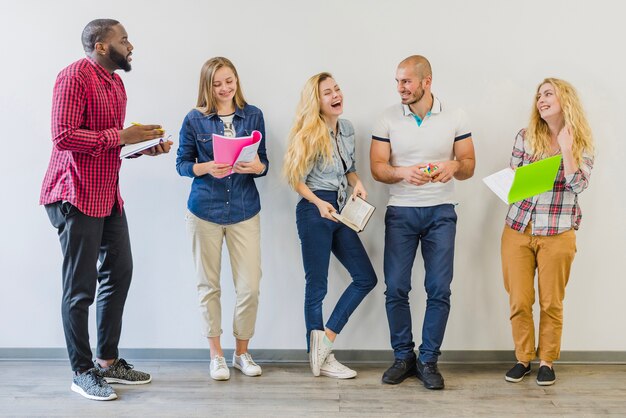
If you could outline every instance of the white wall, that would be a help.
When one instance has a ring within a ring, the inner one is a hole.
[[[526,123],[536,84],[547,75],[570,80],[580,91],[597,141],[598,153],[590,187],[580,198],[585,217],[578,235],[578,250],[565,303],[564,350],[626,350],[623,259],[626,246],[625,198],[622,174],[625,157],[620,124],[626,112],[624,4],[616,1],[444,1],[438,2],[361,0],[300,2],[291,0],[189,1],[107,1],[1,1],[2,55],[0,74],[0,122],[4,152],[0,153],[2,188],[0,255],[0,347],[64,347],[60,316],[61,254],[56,235],[37,199],[50,154],[50,105],[55,76],[63,67],[83,56],[79,34],[90,19],[113,16],[124,24],[135,47],[132,72],[123,75],[129,98],[126,121],[160,123],[177,137],[183,116],[194,106],[200,66],[207,58],[221,54],[232,59],[238,68],[247,99],[265,112],[271,173],[257,183],[262,197],[263,281],[255,348],[304,349],[303,272],[293,210],[297,199],[281,178],[279,170],[300,89],[309,76],[324,69],[333,72],[345,95],[345,117],[352,120],[357,130],[359,171],[378,209],[362,238],[379,276],[380,283],[357,311],[338,340],[338,349],[389,349],[383,291],[382,260],[386,187],[371,180],[368,153],[372,123],[382,109],[398,101],[394,79],[395,66],[406,56],[417,53],[428,56],[434,69],[434,91],[446,104],[463,106],[471,116],[478,161],[474,178],[457,184],[459,217],[452,308],[444,350],[511,350],[507,299],[500,273],[499,240],[506,208],[481,182],[481,178],[507,165],[515,133]],[[183,218],[191,179],[177,176],[174,151],[168,156],[124,162],[121,175],[122,192],[127,204],[135,262],[134,280],[126,307],[121,346],[129,348],[203,348],[189,246]],[[415,265],[412,301],[415,334],[418,341],[425,302],[420,258]],[[228,263],[223,264],[224,345],[232,348],[231,321],[233,294]],[[345,271],[333,260],[326,313],[349,280]]]

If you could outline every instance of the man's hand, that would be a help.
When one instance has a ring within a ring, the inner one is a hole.
[[[431,181],[435,183],[436,182],[446,183],[450,181],[454,176],[460,167],[460,162],[455,160],[448,161],[443,161],[430,163],[438,168],[431,173]]]
[[[158,138],[162,138],[165,132],[161,127],[161,125],[133,125],[129,127],[120,131],[119,130],[120,138],[120,145],[133,144],[149,140]]]
[[[145,150],[141,151],[141,154],[146,155],[153,156],[157,156],[165,153],[169,153],[170,149],[174,142],[167,140]]]
[[[424,163],[415,165],[406,167],[394,167],[395,174],[400,177],[405,181],[416,186],[420,186],[430,182],[432,178],[424,172],[424,168],[428,165]]]

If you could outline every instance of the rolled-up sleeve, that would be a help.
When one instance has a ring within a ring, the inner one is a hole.
[[[516,136],[515,139],[510,162],[510,166],[513,170],[519,167],[523,164],[524,150],[524,130],[520,130]]]
[[[588,186],[594,162],[593,156],[588,154],[583,154],[581,165],[577,171],[569,175],[565,176],[565,188],[573,193],[578,194],[585,190]]]

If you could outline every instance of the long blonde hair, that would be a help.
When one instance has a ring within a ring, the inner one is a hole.
[[[593,154],[594,148],[592,133],[584,112],[580,99],[575,89],[569,82],[555,78],[546,78],[537,87],[537,94],[542,85],[548,83],[554,87],[556,96],[562,109],[565,126],[570,126],[572,130],[573,141],[572,152],[576,162],[580,166],[584,153]],[[551,133],[548,125],[541,117],[537,108],[538,95],[536,94],[534,100],[529,123],[526,132],[525,137],[529,144],[531,153],[538,158],[544,158],[551,155]]]
[[[213,57],[205,62],[201,70],[199,85],[198,96],[196,108],[204,114],[209,114],[217,111],[217,101],[213,92],[213,82],[216,71],[223,67],[229,67],[233,72],[236,79],[236,92],[233,99],[237,108],[243,108],[246,104],[240,83],[239,77],[236,69],[234,65],[229,59],[222,57]]]
[[[283,172],[290,186],[294,188],[308,172],[317,158],[321,156],[327,165],[332,159],[332,146],[329,130],[321,114],[319,86],[321,82],[333,76],[327,72],[323,72],[310,77],[302,90],[299,103],[296,109],[295,121],[290,131],[288,148],[284,160]]]

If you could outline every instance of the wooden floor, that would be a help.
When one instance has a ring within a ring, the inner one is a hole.
[[[231,380],[223,382],[212,381],[208,375],[208,364],[199,362],[134,362],[137,369],[153,373],[152,384],[137,386],[114,385],[119,399],[107,402],[90,401],[70,391],[71,377],[67,363],[58,361],[0,361],[0,416],[35,416],[128,417],[263,416],[360,416],[392,417],[419,416],[432,417],[491,416],[495,417],[522,416],[534,417],[555,416],[626,416],[626,365],[556,365],[557,383],[550,387],[540,387],[535,383],[536,367],[530,377],[517,385],[504,381],[504,374],[509,364],[480,364],[476,365],[442,364],[440,368],[446,380],[446,389],[442,391],[427,391],[415,377],[395,386],[381,384],[380,377],[387,365],[350,365],[359,372],[358,378],[342,381],[324,377],[313,378],[307,364],[263,364],[263,376],[251,378],[231,369]]]

